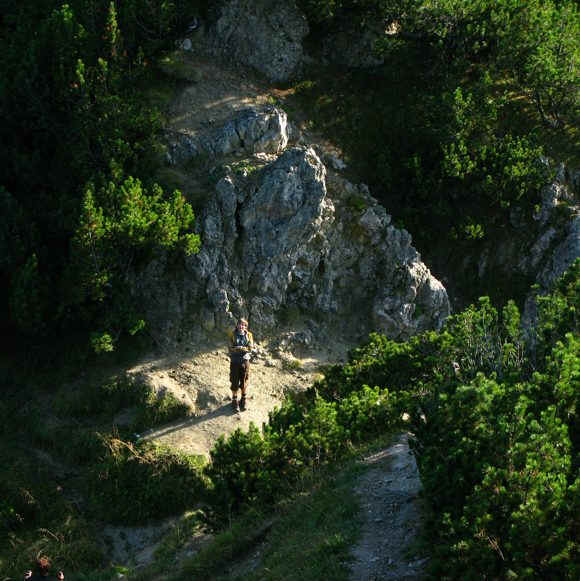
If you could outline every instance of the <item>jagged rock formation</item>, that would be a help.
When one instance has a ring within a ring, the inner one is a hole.
[[[221,4],[217,18],[207,28],[201,27],[192,32],[192,38],[183,39],[181,46],[187,50],[202,50],[252,67],[274,82],[286,81],[295,76],[303,62],[303,40],[309,32],[307,20],[294,1],[264,0],[229,0]]]
[[[532,284],[538,284],[537,292],[544,293],[549,291],[555,280],[565,272],[580,254],[580,216],[577,193],[580,179],[580,172],[571,173],[562,165],[558,168],[554,180],[541,190],[541,203],[533,207],[516,207],[511,211],[510,222],[511,228],[502,236],[490,241],[482,254],[476,257],[467,255],[463,258],[463,266],[465,270],[473,270],[476,265],[477,276],[482,280],[491,276],[497,279],[504,279],[512,282],[521,281],[523,292],[527,292]],[[525,306],[528,311],[533,306],[530,294]],[[527,319],[533,314],[529,313],[523,318]]]
[[[580,172],[570,173],[563,164],[558,169],[555,180],[543,189],[541,207],[534,213],[533,218],[537,224],[539,235],[529,254],[522,257],[518,264],[518,268],[537,272],[535,280],[543,290],[548,290],[556,279],[561,276],[580,255],[580,207],[578,201],[578,189],[580,185]]]
[[[362,29],[359,21],[341,22],[341,28],[328,32],[321,42],[321,46],[316,55],[307,55],[303,43],[309,32],[307,19],[294,1],[266,0],[228,0],[219,6],[216,17],[210,22],[201,25],[197,20],[187,37],[180,41],[179,47],[186,51],[202,52],[252,67],[272,82],[285,82],[295,77],[307,62],[331,63],[354,68],[373,67],[384,63],[384,59],[375,51],[377,42],[383,39],[388,22],[380,20],[366,22]]]
[[[217,158],[225,155],[237,153],[251,154],[260,152],[269,153],[278,153],[284,150],[289,142],[292,131],[285,112],[272,106],[268,106],[261,108],[254,108],[239,112],[223,125],[201,134],[195,134],[185,131],[173,132],[169,134],[167,150],[167,162],[172,165],[186,162],[196,156],[205,155]]]
[[[523,319],[525,325],[530,326],[534,322],[536,315],[535,295],[549,292],[555,282],[580,256],[580,206],[578,202],[578,194],[580,186],[580,171],[571,172],[562,164],[558,169],[555,180],[542,190],[542,204],[532,216],[537,228],[535,239],[528,252],[523,255],[517,263],[517,269],[533,276],[537,289],[529,294],[526,301]]]
[[[263,332],[273,331],[279,326],[278,317],[280,309],[291,305],[312,318],[340,319],[353,318],[359,322],[359,332],[375,328],[395,337],[405,337],[424,328],[439,326],[449,311],[445,290],[431,275],[412,246],[409,234],[390,225],[390,218],[363,187],[357,187],[337,177],[333,181],[333,196],[327,195],[326,168],[312,148],[291,148],[253,177],[239,176],[230,171],[218,182],[215,197],[206,209],[203,219],[203,250],[189,264],[196,279],[206,281],[205,292],[210,309],[204,320],[207,328],[230,326],[235,314],[246,314],[252,319],[254,327]]]
[[[214,169],[216,188],[197,223],[202,240],[202,251],[189,259],[181,279],[165,278],[163,262],[152,263],[147,274],[135,282],[141,294],[158,300],[149,315],[158,336],[174,338],[185,332],[212,333],[230,328],[237,316],[249,316],[253,328],[260,336],[278,336],[283,326],[292,334],[283,338],[284,342],[311,346],[331,332],[347,333],[358,340],[372,330],[381,331],[394,338],[404,338],[423,329],[439,327],[450,311],[445,288],[433,277],[412,245],[410,234],[390,224],[390,217],[370,194],[366,186],[351,184],[331,167],[341,167],[339,160],[330,156],[328,168],[314,148],[304,143],[284,149],[289,139],[285,112],[271,108],[240,112],[228,122],[201,136],[169,135],[169,159],[173,164],[203,153],[212,155],[235,154],[239,157]]]

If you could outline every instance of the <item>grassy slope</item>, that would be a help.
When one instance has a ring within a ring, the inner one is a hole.
[[[356,481],[366,467],[357,461],[358,457],[389,444],[390,436],[386,435],[362,449],[342,466],[332,466],[314,475],[292,496],[279,503],[268,514],[253,510],[233,522],[210,541],[193,557],[179,558],[194,535],[204,528],[202,513],[185,516],[181,525],[168,535],[156,552],[154,563],[134,576],[135,581],[174,580],[187,578],[220,581],[241,579],[254,580],[285,580],[318,581],[325,578],[347,581],[349,573],[350,548],[358,539],[361,525],[359,504],[353,492]]]
[[[133,413],[151,408],[151,404],[139,399],[136,410],[134,402],[126,399],[127,386],[99,370],[90,373],[73,387],[69,383],[50,391],[21,384],[20,390],[2,400],[6,422],[0,450],[0,460],[4,466],[11,466],[10,477],[4,479],[3,512],[10,504],[17,514],[0,551],[0,571],[3,579],[18,579],[38,552],[50,555],[55,565],[67,570],[67,578],[100,581],[115,578],[120,571],[140,581],[186,578],[207,579],[321,579],[331,572],[334,579],[347,579],[349,548],[356,540],[360,528],[358,506],[352,491],[355,480],[364,468],[356,462],[356,455],[342,466],[333,466],[313,474],[294,494],[263,515],[254,510],[229,525],[194,558],[183,558],[184,551],[197,531],[206,528],[203,512],[186,513],[170,531],[157,550],[152,565],[137,574],[123,567],[102,568],[108,552],[99,539],[103,525],[102,508],[92,496],[89,480],[95,477],[95,460],[107,455],[107,447],[119,433],[112,423],[113,418],[130,407]],[[386,444],[389,437],[385,437],[358,451],[358,455]],[[121,436],[129,442],[128,428],[122,428]],[[259,559],[245,558],[254,556],[257,549],[260,553]],[[136,463],[133,455],[126,465]],[[103,404],[103,388],[108,393]]]

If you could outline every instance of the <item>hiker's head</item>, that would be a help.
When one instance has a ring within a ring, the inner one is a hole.
[[[51,564],[49,558],[45,556],[41,556],[36,559],[36,568],[38,573],[42,576],[48,575]]]
[[[239,330],[246,330],[248,327],[248,323],[246,319],[242,318],[241,318],[239,319],[238,319],[236,327]]]

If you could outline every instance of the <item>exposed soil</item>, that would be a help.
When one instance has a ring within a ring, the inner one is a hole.
[[[194,134],[205,131],[213,126],[224,122],[236,111],[265,104],[271,102],[273,91],[264,80],[252,71],[213,57],[208,57],[194,53],[184,52],[177,52],[174,57],[178,62],[181,75],[188,70],[195,73],[196,81],[188,85],[178,93],[167,111],[169,121],[167,129]],[[184,77],[193,76],[186,73]],[[171,73],[170,67],[166,72]]]
[[[184,358],[171,357],[146,362],[128,371],[153,387],[159,393],[168,392],[191,407],[191,416],[168,425],[140,434],[141,438],[168,445],[187,453],[208,456],[210,450],[220,435],[229,434],[238,428],[246,430],[252,422],[259,427],[268,420],[268,413],[281,403],[288,393],[303,390],[311,385],[320,372],[320,366],[329,362],[328,353],[319,353],[300,360],[287,353],[275,358],[258,346],[258,353],[250,367],[250,377],[248,385],[246,410],[238,413],[234,412],[231,405],[231,395],[229,379],[229,358],[225,339],[223,344],[210,349],[202,349]]]

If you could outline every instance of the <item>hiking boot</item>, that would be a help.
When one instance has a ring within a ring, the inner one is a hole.
[[[244,396],[242,396],[239,407],[242,411],[246,409],[246,397]]]
[[[239,404],[237,398],[233,398],[232,401],[232,408],[234,412],[239,412],[240,410]]]

